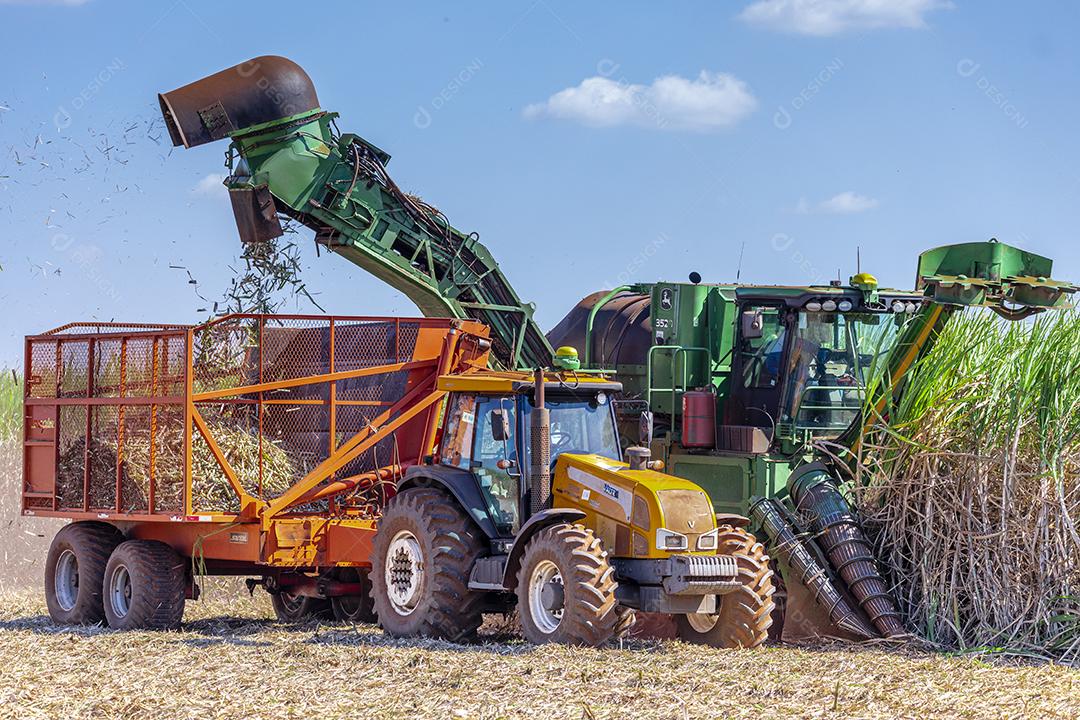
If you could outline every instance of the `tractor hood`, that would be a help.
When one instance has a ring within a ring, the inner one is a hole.
[[[648,547],[648,555],[661,554],[663,530],[687,537],[687,547],[673,549],[692,552],[700,551],[699,539],[716,529],[716,518],[710,498],[702,488],[687,480],[651,470],[631,470],[627,463],[614,461],[602,456],[564,453],[559,456],[556,466],[555,507],[587,508],[618,523],[632,525],[634,556],[642,556],[642,546]]]

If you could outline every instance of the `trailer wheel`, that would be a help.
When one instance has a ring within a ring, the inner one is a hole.
[[[321,619],[326,619],[330,611],[330,604],[328,600],[290,593],[283,590],[271,592],[271,602],[278,621],[291,624],[301,624]]]
[[[102,623],[105,618],[102,596],[102,589],[108,560],[112,552],[124,539],[122,533],[112,525],[96,522],[77,522],[61,529],[53,539],[47,556],[45,570],[45,596],[50,618],[59,625]]]
[[[374,604],[371,593],[371,585],[370,574],[368,570],[355,568],[341,568],[337,574],[337,579],[342,582],[351,583],[360,583],[363,587],[363,592],[359,595],[334,597],[330,599],[333,615],[337,621],[345,623],[374,623],[378,621],[374,611]]]
[[[617,584],[602,543],[591,531],[580,525],[560,523],[539,531],[528,543],[524,551],[517,581],[518,608],[524,635],[532,644],[553,643],[598,647],[607,644],[614,636],[621,617],[615,596]]]
[[[482,621],[483,594],[469,590],[468,582],[472,566],[483,550],[479,531],[452,496],[440,490],[417,487],[400,493],[389,502],[379,523],[373,545],[371,580],[374,609],[380,624],[389,635],[402,637],[423,636],[459,641],[473,636]]]
[[[720,596],[718,613],[712,614],[679,615],[676,619],[679,637],[689,642],[723,648],[753,648],[762,645],[768,638],[769,629],[773,621],[774,601],[773,571],[763,545],[751,534],[742,529],[729,526],[720,526],[718,553],[736,557],[742,585],[734,591]]]
[[[179,628],[185,605],[186,561],[170,547],[162,542],[146,540],[128,540],[117,547],[110,557],[105,573],[103,588],[105,614],[110,627],[119,630],[165,630]]]

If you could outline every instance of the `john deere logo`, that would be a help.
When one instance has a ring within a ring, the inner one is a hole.
[[[671,289],[666,288],[661,291],[660,302],[661,307],[666,310],[670,310],[673,306],[673,294]]]

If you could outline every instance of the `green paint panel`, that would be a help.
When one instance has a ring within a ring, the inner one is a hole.
[[[691,481],[702,487],[712,500],[716,512],[743,513],[747,511],[747,500],[750,496],[750,462],[742,458],[728,458],[712,456],[696,456],[679,455],[671,457],[670,469],[673,474]]]

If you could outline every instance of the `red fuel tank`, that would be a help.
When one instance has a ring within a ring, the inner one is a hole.
[[[686,448],[703,449],[711,449],[715,447],[716,435],[716,397],[713,391],[696,390],[684,392],[682,403],[682,446]]]

